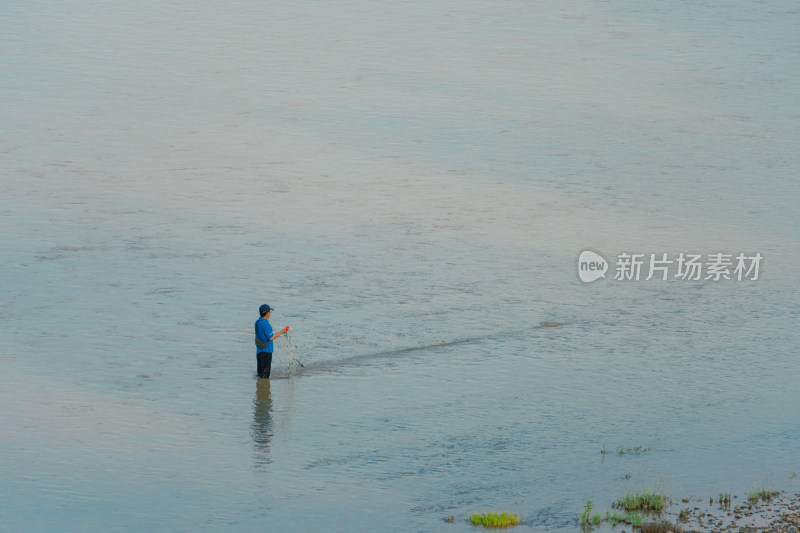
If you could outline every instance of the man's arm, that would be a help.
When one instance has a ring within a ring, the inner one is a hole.
[[[268,339],[270,341],[271,341],[275,339],[285,333],[289,330],[289,327],[287,325],[286,327],[278,332]]]

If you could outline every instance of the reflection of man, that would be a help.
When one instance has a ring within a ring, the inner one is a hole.
[[[257,373],[260,378],[269,378],[270,374],[273,351],[273,340],[288,331],[288,326],[277,333],[273,334],[273,329],[269,321],[272,309],[269,305],[264,304],[260,306],[259,311],[260,317],[255,323],[255,342],[257,349]]]
[[[257,380],[257,387],[256,396],[254,400],[254,417],[251,429],[251,433],[254,443],[256,465],[266,465],[271,463],[269,456],[271,441],[273,434],[272,408],[272,404],[269,380]]]

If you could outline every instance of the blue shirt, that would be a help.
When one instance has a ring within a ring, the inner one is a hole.
[[[273,335],[273,329],[269,321],[264,318],[259,318],[255,323],[255,337],[267,343],[267,348],[257,348],[257,353],[264,352],[273,353],[273,341],[269,340]]]

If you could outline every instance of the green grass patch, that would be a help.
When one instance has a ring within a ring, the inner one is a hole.
[[[749,502],[754,503],[760,500],[765,502],[770,500],[774,497],[780,494],[778,491],[769,491],[762,486],[755,488],[751,491],[747,493],[747,497]]]
[[[591,518],[591,513],[593,505],[591,500],[587,500],[584,511],[579,515],[579,522],[582,527],[585,527],[589,525]]]
[[[493,512],[487,513],[475,513],[470,516],[470,521],[475,525],[481,525],[485,527],[505,527],[519,524],[518,514],[506,512],[499,513]]]
[[[730,507],[731,503],[731,494],[729,493],[720,493],[719,497],[718,502],[721,507]]]
[[[629,511],[649,511],[660,512],[666,504],[667,500],[666,496],[662,493],[646,491],[639,491],[635,492],[629,492],[617,499],[613,506]]]
[[[587,501],[583,511],[579,516],[579,521],[580,525],[584,530],[588,530],[605,522],[610,522],[613,527],[620,523],[624,524],[628,524],[635,528],[640,527],[643,522],[643,517],[640,513],[630,512],[621,513],[617,512],[611,513],[607,511],[604,515],[597,513],[593,513],[593,502]]]
[[[579,515],[579,520],[580,524],[584,529],[591,525],[596,526],[603,522],[604,518],[601,514],[596,513],[592,515],[593,504],[591,501],[587,501],[585,505],[584,511]]]
[[[633,527],[640,527],[643,522],[643,517],[640,513],[627,512],[623,514],[614,512],[616,513],[606,513],[606,519],[611,523],[612,527],[620,523],[631,525]]]

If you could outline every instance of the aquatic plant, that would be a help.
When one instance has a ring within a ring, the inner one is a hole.
[[[767,501],[771,500],[771,498],[780,494],[778,491],[770,491],[764,488],[763,484],[761,487],[756,486],[753,490],[748,492],[747,497],[749,502],[754,503],[758,501],[759,499],[763,501]]]
[[[485,527],[503,527],[515,525],[519,523],[518,515],[514,513],[504,512],[500,513],[494,512],[489,512],[487,513],[475,513],[470,516],[470,521],[475,525],[481,525]]]
[[[652,451],[652,447],[646,447],[639,445],[633,447],[623,448],[621,447],[617,448],[617,454],[621,456],[626,454],[635,455],[639,455],[648,453]],[[603,442],[601,445],[601,455],[605,456],[605,455],[609,453]]]
[[[622,448],[618,448],[618,454],[621,455],[629,454],[632,455],[640,455],[648,453],[652,450],[652,447],[634,446],[636,447]]]
[[[612,527],[619,523],[629,524],[633,527],[639,527],[643,521],[643,516],[637,513],[627,512],[625,514],[615,513],[606,513],[606,518],[612,525]]]
[[[584,510],[579,516],[579,520],[580,524],[583,528],[587,528],[590,525],[598,525],[608,518],[608,512],[605,517],[598,513],[592,514],[593,504],[590,500],[587,500]]]
[[[663,493],[646,491],[629,492],[618,498],[614,505],[616,507],[631,511],[639,510],[660,512],[668,500]]]
[[[586,500],[584,511],[580,514],[579,519],[580,525],[583,527],[587,527],[591,520],[591,515],[593,504],[591,500]]]
[[[626,513],[626,522],[630,524],[633,528],[640,528],[643,522],[643,518],[640,514],[634,513]]]

